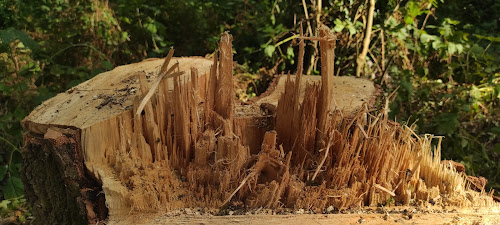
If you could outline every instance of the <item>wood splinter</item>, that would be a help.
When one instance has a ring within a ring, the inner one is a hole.
[[[174,70],[179,68],[179,63],[174,64],[171,68],[167,70],[167,68],[169,64],[174,52],[174,48],[171,48],[158,74],[158,76],[156,80],[151,87],[141,102],[136,112],[136,115],[140,115],[142,111],[155,92],[163,78],[172,78],[180,76],[184,74],[186,72],[173,72]]]

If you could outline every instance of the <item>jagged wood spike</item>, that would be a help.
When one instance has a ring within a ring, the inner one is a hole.
[[[217,79],[218,57],[218,53],[216,50],[214,53],[213,63],[210,68],[209,81],[211,81],[211,82],[206,82],[206,91],[207,91],[205,103],[205,108],[204,112],[205,116],[205,122],[204,126],[207,130],[208,127],[207,124],[213,128],[214,124],[214,120],[212,114],[212,113],[215,109],[215,100],[217,83],[212,81],[214,81],[218,80]]]
[[[303,60],[304,56],[305,48],[304,40],[300,39],[299,43],[299,47],[298,60],[296,76],[295,85],[295,93],[293,105],[294,105],[294,115],[293,117],[294,121],[299,121],[299,119],[300,113],[299,115],[300,105],[301,79],[303,71]],[[293,129],[297,130],[299,127],[300,123],[293,123]],[[303,35],[302,23],[300,26],[300,36],[304,36]]]
[[[230,119],[233,117],[234,101],[234,90],[233,65],[232,42],[232,36],[226,31],[222,36],[219,44],[220,58],[219,62],[218,81],[216,89],[215,107],[215,111],[225,119]]]
[[[318,129],[316,137],[317,139],[317,148],[321,148],[325,146],[324,139],[326,135],[327,124],[329,123],[329,112],[331,111],[333,104],[332,96],[333,90],[334,60],[335,55],[334,51],[335,47],[335,42],[336,38],[328,27],[323,24],[321,24],[318,29],[319,37],[324,38],[329,40],[320,40],[321,69],[321,74],[322,80],[321,85],[320,100],[318,106],[318,123],[317,127]]]

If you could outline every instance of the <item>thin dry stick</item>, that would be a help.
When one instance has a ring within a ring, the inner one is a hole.
[[[304,42],[305,41],[301,40],[299,42],[299,51],[297,69],[297,81],[299,84],[300,86],[300,77],[303,73],[303,67],[304,49]],[[302,23],[301,25],[300,23],[300,37],[304,36],[303,33]],[[299,91],[300,91],[300,89],[296,89]],[[304,1],[306,0],[302,0]]]
[[[255,174],[257,173],[253,172],[249,174],[243,179],[243,181],[241,183],[231,194],[222,204],[222,206],[226,205],[232,198],[243,186],[251,176],[255,176]]]
[[[390,190],[389,190],[378,184],[374,184],[374,188],[375,187],[389,194],[394,197],[395,195],[396,197],[395,193]]]
[[[360,129],[366,139],[370,138],[369,137],[361,125],[362,124],[357,123],[358,128]]]
[[[389,102],[390,100],[397,91],[398,90],[400,86],[398,86],[386,99],[384,107],[384,113],[387,118],[387,116],[390,110],[389,107]]]
[[[381,67],[380,66],[378,61],[371,51],[372,50],[368,50],[368,52],[372,58],[376,66],[380,73],[381,75],[383,72],[383,71]],[[372,77],[373,80],[375,77]]]
[[[373,20],[373,16],[375,7],[375,0],[370,0],[370,7],[368,13],[368,18],[363,46],[362,52],[360,54],[357,59],[357,63],[356,76],[359,77],[364,66],[364,62],[367,54],[370,42],[372,29]]]
[[[332,42],[336,41],[336,38],[328,38],[316,37],[312,37],[300,36],[296,38],[307,40],[320,41],[325,41]]]
[[[150,99],[153,95],[158,87],[161,81],[165,76],[166,75],[167,78],[171,78],[179,76],[185,73],[186,72],[180,71],[182,72],[177,72],[169,74],[165,74],[161,76],[157,79],[150,89],[147,94],[141,102],[136,113],[138,115],[140,115],[145,106]]]
[[[313,48],[314,50],[310,58],[310,64],[307,69],[306,74],[311,74],[312,69],[316,70],[316,68],[318,60],[317,56],[319,51],[318,48],[318,41],[314,40],[313,41]],[[321,22],[322,2],[321,0],[317,0],[316,2],[311,1],[311,2],[314,6],[315,3],[317,3],[316,8],[315,20],[316,24],[316,34],[317,36],[317,31],[320,26]],[[312,32],[310,33],[311,37],[313,35]]]
[[[429,10],[420,29],[421,30],[423,30],[425,27],[428,19],[431,14],[434,13],[434,8],[430,9],[432,10]]]
[[[181,75],[185,73],[183,72],[178,72],[172,73],[176,68],[178,69],[179,68],[179,64],[177,63],[173,66],[167,71],[168,65],[173,55],[174,49],[173,51],[173,47],[169,52],[160,70],[160,72],[157,79],[141,102],[136,112],[136,115],[140,115],[147,103],[153,95],[158,87],[162,79],[166,76],[167,78],[176,77]]]
[[[314,181],[317,175],[321,169],[321,168],[325,162],[329,153],[329,150],[331,146],[331,141],[332,143],[331,137],[329,141],[328,139],[328,142],[324,156],[321,162],[318,166],[312,178],[312,181]],[[332,136],[333,136],[333,134],[329,135]]]
[[[167,72],[167,68],[169,64],[172,57],[173,57],[174,50],[175,49],[171,48],[168,53],[166,58],[160,70],[160,73],[159,74],[165,73],[166,70]]]
[[[310,18],[309,19],[309,14],[307,9],[307,5],[305,1],[306,0],[302,0],[302,2],[304,13],[306,18],[306,22],[308,27],[307,27],[309,34],[309,35],[313,35],[311,25],[309,20]]]
[[[385,71],[385,42],[384,31],[385,30],[381,29],[381,55],[382,53],[381,59],[381,63],[382,71]],[[382,76],[384,75],[383,73]]]

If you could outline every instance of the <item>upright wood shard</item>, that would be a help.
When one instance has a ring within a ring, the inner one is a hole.
[[[304,40],[300,38],[299,45],[298,61],[297,65],[296,78],[295,84],[296,96],[294,99],[295,100],[294,104],[294,108],[297,110],[299,109],[299,105],[300,91],[301,90],[300,86],[301,82],[301,78],[303,74],[303,63],[305,48]],[[303,36],[302,23],[300,26],[300,36]]]
[[[220,54],[219,67],[218,81],[216,89],[215,111],[225,119],[230,119],[233,117],[234,103],[234,92],[233,65],[232,42],[232,36],[227,32],[222,35],[219,45]]]
[[[288,74],[285,81],[284,93],[280,97],[276,109],[276,115],[277,113],[276,122],[276,130],[279,134],[278,137],[279,143],[284,145],[285,149],[292,150],[293,144],[293,140],[295,137],[296,131],[292,129],[293,125],[293,120],[296,113],[294,105],[296,101],[293,99],[297,96],[294,81],[292,81],[289,74]]]
[[[206,82],[206,93],[207,91],[205,102],[205,108],[204,112],[205,116],[205,122],[204,126],[207,130],[209,126],[210,127],[214,128],[214,119],[212,113],[215,109],[215,100],[217,84],[216,82]],[[216,50],[214,53],[213,63],[210,68],[209,80],[214,81],[218,80],[217,79],[218,57],[218,53]]]
[[[334,61],[335,53],[334,53],[336,37],[332,33],[330,29],[326,26],[322,24],[319,28],[318,32],[320,38],[324,39],[320,41],[321,63],[321,75],[322,77],[321,88],[318,107],[318,126],[317,124],[318,129],[316,139],[317,137],[317,146],[325,147],[324,138],[329,121],[329,114],[331,111],[333,104],[333,98],[332,94],[333,90]]]
[[[296,126],[296,137],[294,141],[295,148],[294,149],[294,155],[295,163],[304,163],[307,157],[311,157],[315,151],[316,130],[317,119],[316,114],[319,91],[319,85],[313,84],[307,84],[304,91],[308,94],[304,98],[303,102],[297,114],[297,121],[303,121]]]
[[[295,93],[293,106],[294,114],[294,121],[299,121],[299,118],[300,114],[298,113],[300,109],[301,81],[301,79],[303,71],[303,61],[305,49],[304,39],[300,39],[299,44],[298,62],[297,67],[295,85]],[[298,126],[302,123],[293,123],[293,126],[294,130],[298,130]],[[300,36],[303,36],[302,23],[300,26]]]
[[[189,100],[193,103],[191,106],[190,110],[191,114],[190,117],[192,126],[191,127],[191,138],[192,143],[196,143],[197,141],[197,137],[199,133],[201,126],[199,122],[200,118],[200,113],[198,107],[198,105],[200,101],[199,92],[201,92],[202,91],[198,90],[199,85],[198,82],[198,78],[199,76],[198,71],[195,67],[191,67],[191,88],[190,95],[191,99]]]
[[[301,115],[300,100],[302,90],[301,88],[303,68],[304,46],[304,40],[301,39],[299,43],[299,51],[297,69],[295,79],[291,81],[291,76],[289,73],[284,84],[284,92],[279,98],[276,110],[277,117],[276,120],[276,130],[279,134],[279,142],[284,145],[285,149],[292,151],[299,151],[303,153],[304,147],[300,141],[297,144],[297,139],[300,135],[301,131],[300,128],[303,123],[299,123]],[[305,155],[296,152],[295,156],[302,158]],[[300,27],[300,33],[302,37],[302,27]]]
[[[184,167],[188,165],[191,159],[191,138],[190,127],[194,125],[190,123],[190,119],[189,106],[192,104],[189,104],[189,93],[185,93],[190,89],[181,88],[181,84],[178,78],[175,78],[174,81],[174,103],[173,101],[175,119],[174,134],[176,143],[180,149],[178,159],[183,159],[185,160],[182,164]]]

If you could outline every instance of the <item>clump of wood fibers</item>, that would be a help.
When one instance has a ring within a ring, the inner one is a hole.
[[[322,82],[306,84],[304,100],[299,101],[304,43],[300,42],[299,66],[295,79],[288,76],[283,94],[279,100],[275,115],[275,120],[261,139],[261,148],[253,152],[244,140],[250,131],[244,128],[245,118],[235,118],[233,79],[232,35],[223,34],[219,46],[219,55],[215,54],[208,81],[200,87],[196,69],[192,69],[190,79],[173,78],[173,92],[168,91],[169,79],[160,79],[157,87],[150,87],[143,72],[138,74],[143,99],[135,98],[134,109],[94,125],[82,134],[85,164],[102,182],[111,216],[132,211],[162,211],[190,207],[223,207],[227,206],[281,208],[300,208],[321,212],[331,205],[340,209],[386,204],[393,200],[398,205],[416,205],[437,204],[459,206],[490,206],[494,204],[490,195],[471,190],[465,176],[440,163],[440,144],[432,148],[433,135],[415,135],[413,128],[390,121],[385,112],[373,115],[367,107],[361,107],[354,116],[344,116],[341,109],[335,110],[329,94],[332,90],[334,37],[324,26],[320,31],[322,70]],[[174,68],[168,69],[170,54],[161,70],[174,72]]]

